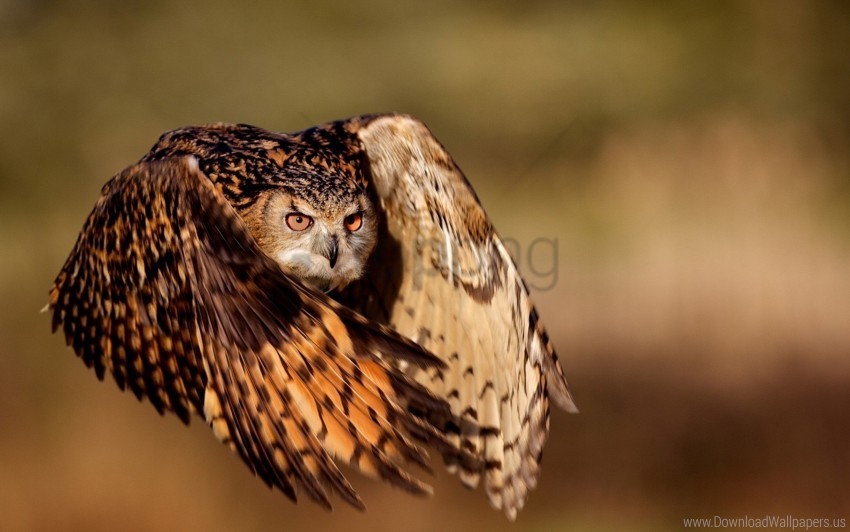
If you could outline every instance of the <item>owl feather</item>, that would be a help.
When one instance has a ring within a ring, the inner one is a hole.
[[[555,351],[531,301],[529,291],[468,181],[447,151],[418,119],[403,115],[358,117],[347,123],[365,153],[372,186],[385,215],[383,242],[373,257],[373,264],[400,263],[392,276],[375,266],[369,270],[374,273],[349,290],[345,301],[372,318],[383,321],[441,358],[449,367],[410,368],[411,373],[436,394],[447,398],[453,413],[465,420],[463,431],[449,436],[456,447],[483,459],[484,469],[462,467],[448,458],[449,468],[469,487],[475,487],[483,474],[485,490],[492,505],[513,520],[536,484],[549,425],[549,397],[568,412],[577,412]]]
[[[333,462],[334,457],[363,472],[419,494],[430,489],[399,467],[405,461],[428,463],[423,443],[451,452],[444,435],[429,419],[451,419],[447,404],[388,365],[395,358],[426,367],[443,364],[431,354],[383,326],[372,323],[288,275],[259,248],[239,215],[200,170],[194,157],[177,157],[133,165],[106,184],[50,294],[54,330],[61,328],[68,343],[100,379],[109,371],[120,388],[129,388],[138,398],[147,398],[159,412],[172,411],[187,423],[192,412],[202,413],[219,440],[238,453],[254,473],[295,500],[299,491],[330,509],[328,489],[362,510],[363,503]],[[420,418],[409,410],[427,413]]]

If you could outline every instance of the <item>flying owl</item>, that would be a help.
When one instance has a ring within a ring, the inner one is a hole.
[[[466,486],[475,487],[481,478],[491,505],[514,519],[536,482],[549,422],[549,399],[570,412],[576,410],[554,350],[516,268],[471,187],[454,160],[421,122],[410,116],[391,114],[355,117],[290,134],[273,133],[253,126],[221,124],[180,129],[164,134],[147,155],[106,183],[50,293],[53,330],[61,328],[69,345],[101,379],[108,371],[121,389],[129,388],[140,400],[146,397],[160,413],[171,411],[187,424],[193,412],[203,416],[217,438],[237,453],[255,474],[293,499],[303,493],[329,509],[332,492],[361,510],[364,503],[336,466],[335,460],[415,493],[428,493],[430,488],[403,469],[409,463],[428,468],[427,446],[435,449]]]

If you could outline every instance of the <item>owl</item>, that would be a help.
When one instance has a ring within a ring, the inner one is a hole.
[[[273,133],[253,126],[220,124],[180,129],[163,134],[147,155],[106,183],[49,295],[53,330],[62,329],[67,343],[100,380],[109,372],[119,387],[186,422],[198,413],[256,475],[294,500],[301,494],[328,508],[333,494],[361,510],[364,503],[337,467],[338,462],[419,495],[431,489],[407,470],[411,464],[429,468],[428,448],[436,452],[468,488],[482,482],[490,503],[513,520],[536,483],[549,424],[549,399],[570,412],[577,411],[552,345],[513,262],[460,168],[422,122],[407,115],[383,114],[340,120],[292,134]]]

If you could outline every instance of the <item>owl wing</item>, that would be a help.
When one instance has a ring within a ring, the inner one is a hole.
[[[345,127],[357,136],[365,154],[372,186],[385,216],[384,232],[367,276],[341,297],[369,316],[387,323],[441,358],[449,367],[431,367],[416,376],[438,396],[447,397],[453,413],[467,420],[453,437],[455,445],[483,459],[485,490],[493,507],[502,508],[512,520],[525,501],[528,490],[536,485],[543,445],[548,433],[549,397],[568,412],[576,410],[552,345],[529,298],[528,290],[469,184],[449,154],[422,123],[408,116],[386,115],[354,118]],[[447,460],[450,470],[457,471],[465,485],[475,487],[482,472]]]
[[[329,508],[328,489],[361,510],[364,504],[334,464],[333,456],[368,474],[420,494],[430,489],[398,467],[406,460],[426,464],[426,452],[420,443],[435,444],[443,453],[451,449],[437,426],[452,423],[448,405],[386,362],[397,358],[427,368],[444,366],[431,354],[386,328],[376,325],[288,276],[257,245],[240,217],[199,169],[194,157],[182,157],[138,164],[123,171],[106,184],[50,294],[54,331],[61,327],[68,343],[100,379],[109,371],[121,389],[129,387],[139,399],[146,397],[160,413],[171,410],[187,423],[191,412],[202,413],[218,438],[238,453],[256,475],[296,500],[296,488]]]

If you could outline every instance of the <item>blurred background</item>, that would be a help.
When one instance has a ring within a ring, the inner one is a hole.
[[[307,4],[208,1],[202,3],[0,0],[0,530],[464,530],[679,530],[685,517],[790,515],[850,519],[850,91],[850,4],[842,2],[522,2],[314,2]],[[95,377],[49,329],[49,317],[38,312],[105,180],[144,154],[164,130],[216,121],[249,123],[278,131],[294,131],[328,120],[379,111],[404,111],[424,119],[464,169],[498,228],[512,243],[569,377],[581,415],[553,414],[540,484],[514,526],[489,508],[481,491],[469,492],[437,467],[432,499],[417,499],[351,473],[370,510],[362,515],[338,502],[332,515],[305,501],[296,506],[263,485],[196,420],[189,429]]]

